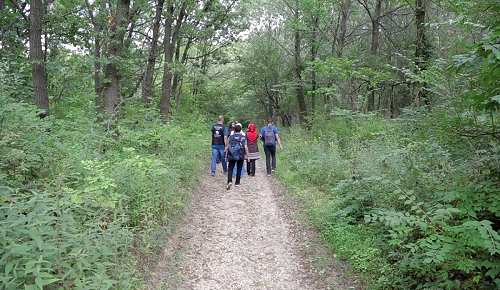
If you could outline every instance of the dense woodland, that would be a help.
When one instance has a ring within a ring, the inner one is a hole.
[[[0,283],[3,289],[139,289],[169,224],[189,200],[189,193],[205,173],[209,156],[209,125],[220,113],[232,120],[262,122],[266,116],[273,116],[282,131],[285,150],[279,153],[278,177],[294,197],[302,200],[313,223],[337,255],[347,261],[370,289],[497,289],[500,285],[500,132],[498,128],[500,101],[500,2],[494,0],[67,0],[0,0]]]

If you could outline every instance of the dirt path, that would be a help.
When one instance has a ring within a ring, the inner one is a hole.
[[[314,233],[310,228],[301,225],[290,213],[294,211],[294,206],[285,202],[278,184],[259,170],[256,177],[242,177],[242,187],[234,187],[228,192],[225,188],[225,177],[220,174],[216,177],[207,176],[202,182],[199,192],[194,196],[189,210],[174,235],[169,238],[158,264],[152,273],[148,282],[148,289],[356,289],[355,282],[342,276],[346,269],[343,264],[331,258],[331,254],[322,247]]]

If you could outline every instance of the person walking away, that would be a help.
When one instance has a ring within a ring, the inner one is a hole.
[[[225,134],[226,138],[226,147],[227,145],[227,140],[231,134],[232,135],[234,132],[235,124],[237,124],[233,121],[232,121],[230,122],[229,122],[227,127],[226,130]],[[226,150],[225,155],[226,164],[228,167],[228,163],[227,152]]]
[[[236,177],[235,186],[240,186],[241,172],[242,170],[246,152],[248,152],[247,141],[245,136],[241,131],[242,127],[239,123],[235,125],[235,129],[233,134],[229,136],[226,145],[226,150],[228,157],[229,163],[228,170],[227,191],[231,188],[232,185],[233,171],[236,164]]]
[[[235,130],[234,129],[236,124],[241,124],[239,125],[243,128],[242,124],[240,122],[236,121],[232,123],[232,131],[231,129],[229,135],[233,135],[235,132]],[[240,178],[244,176],[246,171],[246,165],[244,162],[243,167],[241,171],[241,175]],[[236,176],[237,171],[235,169],[233,172],[233,177],[237,177]],[[246,133],[242,130],[241,129],[241,134],[246,137]],[[248,138],[247,140],[247,145],[248,143]]]
[[[224,118],[221,114],[218,118],[217,123],[213,125],[211,130],[212,132],[212,147],[211,170],[211,175],[215,177],[217,162],[219,159],[223,168],[223,172],[226,173],[227,171],[227,164],[225,158],[225,148],[227,141],[227,133],[225,129],[224,122]]]
[[[276,167],[276,145],[277,143],[282,150],[282,144],[280,139],[279,132],[278,128],[274,126],[273,121],[270,116],[267,120],[267,125],[261,129],[260,133],[260,137],[263,142],[266,159],[266,168],[267,176],[271,176],[272,171],[275,171]]]
[[[248,153],[247,154],[247,174],[250,176],[255,176],[256,168],[256,160],[260,159],[260,156],[258,148],[258,134],[256,129],[256,125],[254,123],[250,123],[248,126],[246,134],[247,142]]]

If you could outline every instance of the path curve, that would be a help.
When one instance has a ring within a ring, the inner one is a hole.
[[[319,254],[317,249],[321,248],[311,231],[297,225],[290,214],[292,207],[284,205],[282,195],[276,182],[259,170],[255,177],[242,177],[242,187],[234,187],[229,191],[225,189],[225,176],[219,173],[216,177],[207,176],[202,180],[199,191],[194,196],[189,210],[175,233],[168,240],[157,265],[147,281],[148,289],[303,289],[356,289],[354,280],[344,277],[345,265],[337,261],[322,264],[322,270],[313,265],[315,260],[322,259],[331,260],[323,256],[330,254],[323,251]]]

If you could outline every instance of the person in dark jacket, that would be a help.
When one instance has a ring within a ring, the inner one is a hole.
[[[211,170],[211,175],[215,177],[217,163],[220,159],[223,168],[223,172],[226,173],[227,171],[227,164],[225,158],[225,148],[227,141],[227,131],[224,125],[224,118],[221,114],[218,119],[216,124],[213,125],[211,130],[212,134],[212,147]]]
[[[236,164],[236,177],[235,186],[239,187],[240,183],[241,173],[243,166],[244,161],[246,158],[246,152],[248,152],[247,142],[245,135],[241,132],[242,126],[239,122],[235,127],[234,133],[228,137],[225,150],[227,154],[229,162],[228,168],[228,172],[227,189],[229,190],[232,185],[233,171]]]

